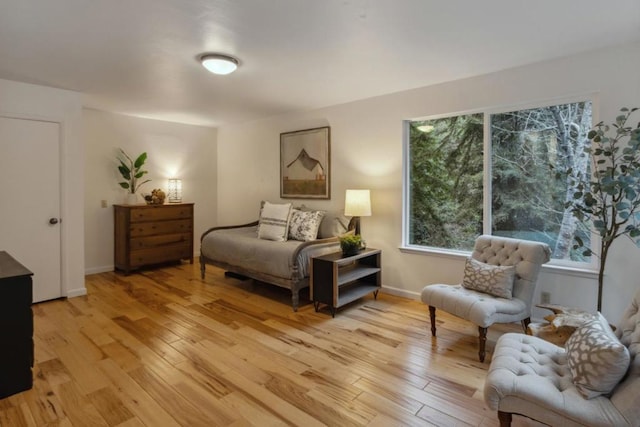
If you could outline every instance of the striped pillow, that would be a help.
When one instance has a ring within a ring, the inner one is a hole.
[[[265,201],[260,214],[258,233],[258,237],[261,239],[277,241],[286,241],[288,233],[291,208],[291,203],[283,204],[272,204],[266,201]]]

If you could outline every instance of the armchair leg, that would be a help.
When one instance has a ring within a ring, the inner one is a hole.
[[[430,305],[429,308],[431,327],[432,336],[435,337],[436,335],[436,309],[435,307]]]
[[[512,414],[506,412],[498,411],[498,418],[500,425],[500,427],[509,427],[511,426],[512,418]]]
[[[530,323],[530,317],[528,317],[524,319],[521,321],[525,334],[527,331],[528,326]]]
[[[201,280],[204,280],[205,276],[205,264],[203,260],[201,258],[200,260],[200,266]]]
[[[480,362],[484,362],[485,356],[486,336],[487,332],[487,328],[482,327],[478,327],[479,335],[479,358]]]

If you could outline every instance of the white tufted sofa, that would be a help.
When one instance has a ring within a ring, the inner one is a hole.
[[[497,410],[501,426],[510,426],[512,414],[520,414],[552,426],[640,426],[640,357],[636,357],[640,351],[640,291],[638,291],[616,330],[616,334],[629,351],[631,358],[630,366],[626,375],[609,396],[599,396],[588,400],[584,398],[573,384],[564,348],[560,347],[536,337],[514,333],[505,334],[498,340],[485,384],[484,395],[485,401],[491,409]]]
[[[541,265],[550,260],[550,249],[546,244],[537,242],[487,235],[477,237],[471,257],[482,263],[499,266],[515,266],[515,276],[512,299],[499,298],[485,293],[467,289],[459,285],[435,284],[426,286],[421,293],[421,300],[429,306],[432,336],[436,336],[436,309],[440,309],[456,316],[467,320],[478,326],[479,334],[479,361],[484,362],[487,328],[494,323],[522,322],[525,330],[531,316],[532,302]]]

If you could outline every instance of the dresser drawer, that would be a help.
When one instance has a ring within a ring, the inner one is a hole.
[[[137,250],[132,250],[130,253],[130,258],[129,262],[131,267],[139,267],[145,265],[177,260],[181,259],[192,258],[191,245],[187,243],[183,244],[173,245]]]
[[[189,233],[181,233],[177,234],[171,234],[152,236],[132,238],[130,242],[130,249],[133,250],[161,247],[176,244],[189,243],[193,236]]]
[[[183,220],[175,220],[130,224],[130,237],[132,238],[165,234],[191,233],[192,227],[192,223],[191,219],[187,219]]]
[[[162,205],[157,207],[151,206],[147,206],[132,208],[130,212],[130,222],[158,221],[172,219],[187,219],[192,217],[192,206],[178,206]]]

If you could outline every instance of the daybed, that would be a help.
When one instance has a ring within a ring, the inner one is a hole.
[[[309,286],[309,261],[312,257],[340,251],[339,235],[350,232],[354,225],[341,215],[324,213],[319,225],[316,239],[307,241],[294,240],[290,238],[282,241],[267,240],[259,237],[260,221],[239,225],[215,227],[208,230],[201,236],[201,253],[200,257],[201,277],[205,278],[205,268],[207,264],[217,266],[229,272],[290,289],[292,294],[292,307],[296,312],[299,304],[299,291]]]

